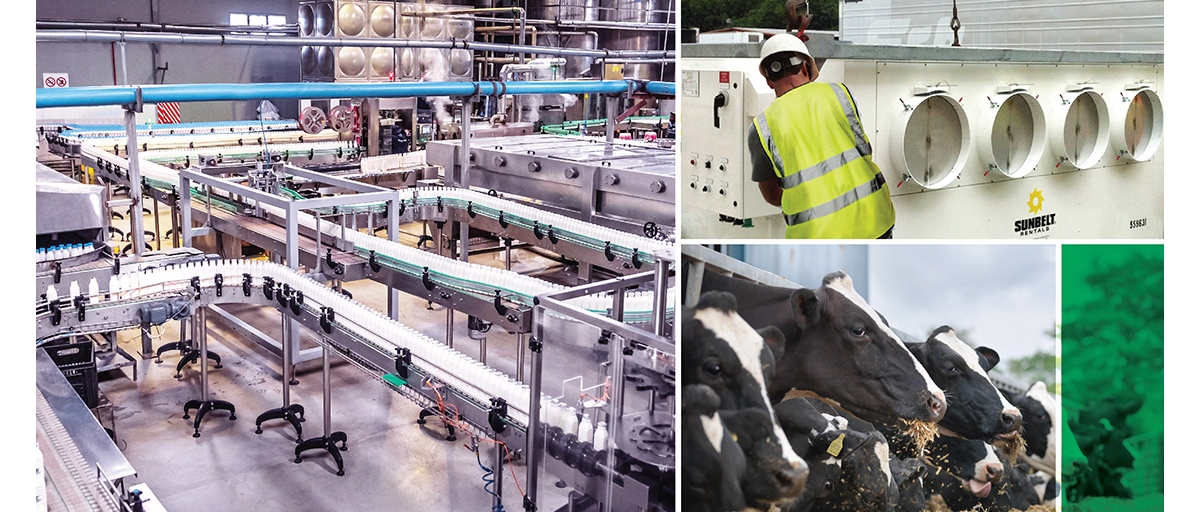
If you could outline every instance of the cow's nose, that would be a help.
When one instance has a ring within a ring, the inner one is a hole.
[[[989,481],[996,482],[1000,480],[1003,476],[1004,472],[1003,466],[1000,464],[986,464],[986,470]]]
[[[1003,428],[1007,431],[1011,432],[1019,428],[1022,421],[1022,416],[1019,411],[1003,411],[1001,415],[1001,423]]]
[[[944,395],[940,394],[930,394],[927,399],[926,406],[931,417],[929,420],[935,422],[939,420],[945,415],[946,405]]]
[[[785,493],[791,493],[792,490],[796,494],[803,490],[809,471],[807,466],[798,468],[787,466],[776,471],[775,477],[781,488],[786,489]]]

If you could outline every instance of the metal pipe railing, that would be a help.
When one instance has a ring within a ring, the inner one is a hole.
[[[36,42],[99,42],[104,43],[123,42],[173,44],[261,45],[290,46],[321,46],[461,49],[514,53],[606,58],[641,58],[674,59],[675,50],[592,50],[572,48],[561,48],[454,40],[446,41],[429,41],[385,38],[341,38],[252,35],[217,35],[166,33],[145,33],[79,30],[55,31],[36,31]]]
[[[39,20],[36,24],[36,30],[98,30],[144,32],[173,32],[197,34],[227,34],[251,32],[259,32],[295,34],[299,32],[297,24],[258,26],[228,25],[194,25],[139,22],[87,21]]]
[[[565,94],[618,94],[630,90],[632,80],[607,80],[600,81],[513,82],[391,82],[369,83],[332,83],[324,82],[244,84],[171,84],[167,85],[75,87],[47,89],[41,88],[36,91],[36,108],[125,105],[137,103],[139,91],[142,103],[284,99],[310,99],[364,97],[390,98],[448,96],[462,97],[478,95]],[[650,82],[645,85],[649,93],[674,95],[674,83]]]

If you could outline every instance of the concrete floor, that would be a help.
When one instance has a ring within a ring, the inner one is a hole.
[[[200,398],[200,364],[185,366],[180,380],[174,378],[178,352],[165,353],[161,364],[139,359],[136,384],[131,378],[134,366],[102,374],[100,388],[113,404],[117,442],[138,473],[125,484],[147,483],[168,511],[177,512],[213,510],[488,510],[492,504],[473,452],[464,447],[468,437],[460,435],[458,442],[447,442],[439,421],[432,420],[424,427],[415,423],[421,408],[336,356],[332,356],[332,429],[347,433],[349,450],[343,453],[346,476],[336,476],[336,465],[328,452],[306,451],[302,464],[294,464],[295,431],[285,420],[264,422],[262,435],[255,435],[255,418],[264,411],[281,406],[281,360],[266,349],[235,334],[214,315],[209,315],[209,349],[223,357],[223,369],[209,368],[210,397],[234,403],[237,420],[229,420],[223,411],[213,411],[202,421],[199,438],[193,438],[192,420],[182,419],[185,402]],[[305,438],[322,434],[321,362],[319,358],[296,366],[299,384],[291,388],[292,402],[305,406],[307,421],[302,424]],[[425,301],[401,294],[401,321],[435,339],[445,339],[446,312],[440,305],[428,310]],[[516,336],[495,329],[487,334],[488,364],[515,377]],[[572,279],[572,270],[527,251],[517,250],[514,270],[564,281]],[[273,337],[281,332],[279,314],[274,309],[250,306],[226,308]],[[358,301],[380,310],[386,310],[386,289],[374,282],[347,283],[346,287]],[[565,502],[565,490],[558,490],[546,475],[539,490],[539,510],[554,510]],[[478,357],[478,342],[467,337],[465,314],[455,314],[455,347],[472,357]],[[504,510],[522,511],[520,497],[507,464],[502,487]],[[142,346],[138,331],[121,331],[118,344],[136,357]],[[154,329],[155,347],[178,339],[178,322]],[[503,251],[472,256],[472,262],[504,267]],[[517,480],[525,486],[526,468],[520,461],[515,466]]]

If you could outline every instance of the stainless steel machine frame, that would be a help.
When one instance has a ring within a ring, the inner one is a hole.
[[[610,432],[621,432],[625,395],[623,387],[626,359],[637,346],[653,349],[666,354],[675,354],[675,344],[669,336],[665,314],[670,280],[671,255],[660,254],[655,270],[581,286],[558,293],[538,296],[534,313],[535,335],[530,341],[531,365],[529,425],[534,426],[527,433],[527,452],[528,456],[526,509],[537,508],[538,470],[544,467],[565,478],[559,471],[575,472],[565,465],[550,465],[545,459],[545,448],[547,424],[540,416],[540,408],[532,405],[539,403],[542,393],[542,350],[545,343],[552,343],[553,334],[547,326],[555,325],[547,320],[550,315],[562,316],[613,333],[609,346],[609,359],[614,382],[608,417],[611,421]],[[571,475],[573,480],[592,493],[603,492],[603,496],[592,496],[601,504],[604,511],[626,509],[614,506],[614,497],[624,503],[644,508],[654,501],[653,491],[626,478],[626,485],[621,495],[614,495],[614,476],[615,450],[609,450],[603,464],[606,474],[600,477],[584,478],[579,474]],[[654,322],[650,331],[623,322],[621,317],[626,290],[649,284],[654,288]],[[602,292],[613,292],[613,318],[602,317],[573,307],[565,302],[570,299]]]

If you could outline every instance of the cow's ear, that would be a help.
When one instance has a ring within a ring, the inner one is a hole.
[[[711,387],[703,384],[690,384],[684,387],[683,398],[683,404],[684,414],[692,414],[710,416],[716,412],[720,406],[720,398]]]
[[[918,360],[923,362],[923,358],[925,354],[925,350],[926,343],[921,343],[903,342],[906,347]]]
[[[980,358],[980,363],[985,371],[989,371],[996,366],[1000,360],[1000,357],[996,351],[990,348],[982,346],[975,349]]]
[[[900,485],[912,479],[920,478],[924,476],[926,469],[923,463],[918,459],[899,459],[894,457],[889,460],[890,469],[898,485]]]
[[[850,430],[831,430],[817,435],[812,441],[813,447],[823,454],[819,457],[823,458],[827,455],[840,459],[844,459],[848,455],[856,450],[860,447],[868,440],[868,436],[862,433]]]
[[[797,325],[804,329],[816,324],[820,319],[820,308],[819,299],[813,290],[805,288],[799,288],[792,293],[790,303],[793,313]]]
[[[765,342],[770,349],[773,356],[776,362],[780,361],[784,352],[785,341],[783,332],[778,327],[772,326],[767,326],[757,331],[763,338]]]

